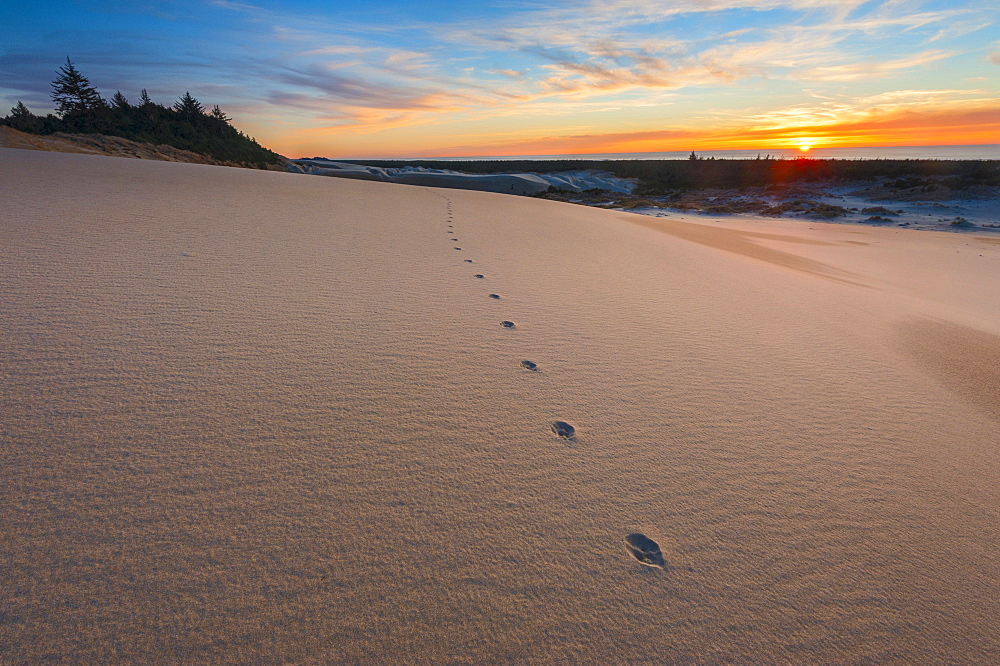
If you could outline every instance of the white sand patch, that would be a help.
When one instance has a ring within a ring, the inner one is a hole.
[[[354,662],[435,661],[990,663],[1000,651],[998,580],[1000,316],[986,293],[996,281],[1000,245],[973,237],[822,225],[722,228],[508,196],[215,167],[0,149],[0,648],[0,661]],[[574,426],[572,440],[552,432],[557,420]]]

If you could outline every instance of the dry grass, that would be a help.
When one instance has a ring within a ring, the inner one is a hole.
[[[92,154],[139,159],[224,166],[243,166],[238,164],[220,161],[189,151],[166,145],[154,145],[117,137],[97,134],[76,134],[58,133],[50,135],[40,135],[24,133],[5,126],[0,126],[0,147],[57,152]],[[284,171],[284,167],[273,167],[272,170]]]

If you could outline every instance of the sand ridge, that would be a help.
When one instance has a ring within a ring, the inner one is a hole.
[[[728,229],[722,234],[710,227],[676,220],[666,220],[658,218],[647,219],[629,216],[628,221],[634,224],[642,225],[680,238],[778,265],[834,280],[858,285],[857,277],[819,262],[756,243],[754,239],[766,239],[797,243],[826,245],[825,242],[778,235]]]
[[[953,323],[928,319],[909,321],[903,326],[904,346],[940,380],[1000,423],[1000,336],[988,333]]]

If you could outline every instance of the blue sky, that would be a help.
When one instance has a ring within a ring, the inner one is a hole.
[[[874,0],[618,0],[563,2],[353,1],[309,2],[213,0],[122,3],[90,0],[43,2],[6,1],[0,9],[0,102],[5,110],[21,99],[35,112],[50,111],[49,83],[67,55],[108,98],[118,88],[133,100],[144,87],[157,102],[171,103],[188,89],[206,105],[220,104],[244,130],[283,154],[344,156],[524,154],[759,147],[783,148],[805,142],[815,145],[911,145],[915,143],[996,143],[1000,130],[1000,5],[994,0]]]

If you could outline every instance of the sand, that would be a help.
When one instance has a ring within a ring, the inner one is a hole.
[[[0,662],[328,662],[995,663],[999,660],[1000,422],[1000,243],[979,236],[788,222],[693,224],[518,197],[207,166],[1,149],[0,171]],[[553,432],[557,420],[573,426],[572,438]]]

